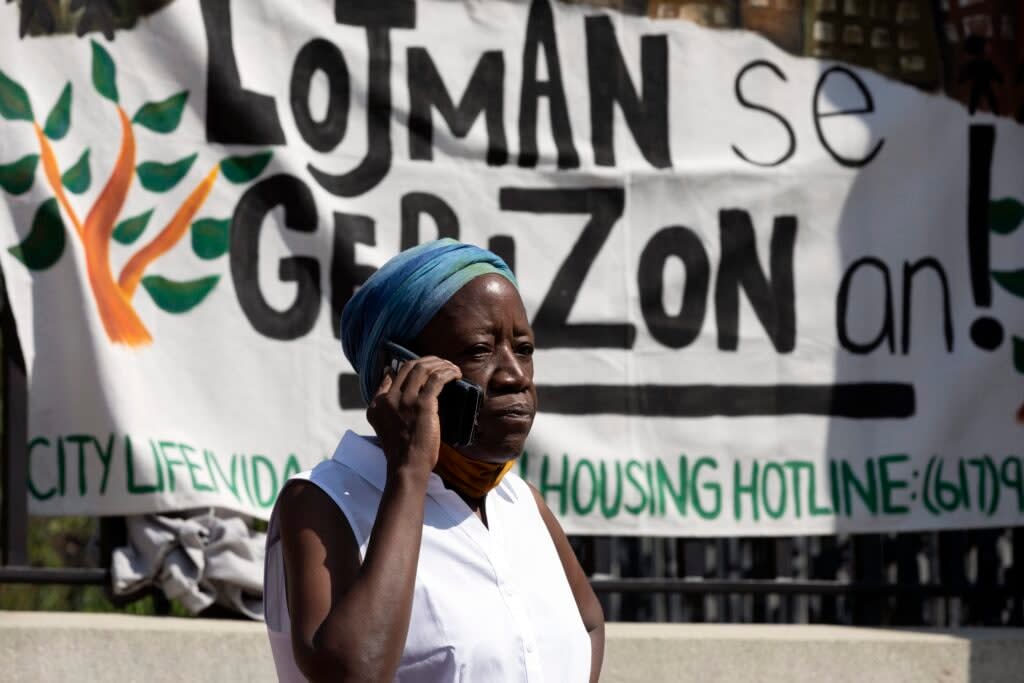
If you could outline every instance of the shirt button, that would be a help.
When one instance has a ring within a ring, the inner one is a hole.
[[[527,640],[525,644],[525,648],[528,653],[532,653],[534,649],[534,646],[532,642],[533,641]]]

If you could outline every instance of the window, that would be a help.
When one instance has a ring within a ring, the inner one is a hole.
[[[890,34],[888,29],[882,28],[874,28],[871,33],[871,47],[877,49],[882,49],[890,47]]]
[[[920,17],[919,8],[916,2],[912,2],[907,0],[903,0],[898,4],[896,20],[900,23],[907,23],[917,21]]]
[[[678,16],[676,6],[672,4],[664,2],[658,2],[655,6],[654,16],[658,18],[674,18]]]
[[[832,23],[818,20],[813,25],[812,32],[812,36],[815,41],[825,43],[831,43],[835,42],[835,28]]]
[[[919,55],[900,56],[900,69],[904,72],[921,72],[925,70],[926,64],[924,57]]]
[[[855,46],[862,45],[864,41],[864,37],[862,27],[855,25],[849,25],[844,27],[842,37],[843,43],[846,45],[853,45]]]
[[[966,17],[963,21],[965,35],[973,35],[982,36],[987,38],[991,38],[993,33],[991,19],[986,15],[974,15],[976,16]]]
[[[1001,16],[1001,37],[1006,40],[1013,40],[1015,36],[1014,27],[1010,16]]]
[[[919,39],[915,34],[909,31],[900,31],[898,37],[898,45],[901,50],[913,50],[919,48]]]
[[[889,57],[879,57],[876,61],[876,68],[881,72],[889,74],[893,73],[895,70],[893,59]]]

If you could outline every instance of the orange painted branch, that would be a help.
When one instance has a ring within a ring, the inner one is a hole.
[[[33,121],[34,129],[40,146],[41,158],[45,176],[60,204],[71,220],[80,239],[83,237],[83,226],[78,216],[70,204],[63,187],[60,170],[55,155],[49,142],[39,125]]]
[[[99,240],[104,237],[108,242],[113,232],[115,222],[122,209],[133,179],[135,168],[136,146],[131,121],[120,105],[117,109],[122,129],[122,145],[113,170],[104,188],[87,216],[84,228],[89,239]]]
[[[111,341],[132,346],[139,346],[151,343],[152,337],[114,279],[109,258],[110,244],[116,220],[122,209],[135,173],[136,145],[131,122],[120,105],[117,109],[122,129],[122,144],[115,166],[106,184],[86,218],[83,230],[83,238],[89,282],[105,329]]]
[[[219,165],[216,165],[186,199],[162,231],[147,245],[132,257],[124,267],[119,278],[119,287],[130,301],[146,269],[150,264],[173,247],[186,233],[193,219],[208,197],[219,174]]]

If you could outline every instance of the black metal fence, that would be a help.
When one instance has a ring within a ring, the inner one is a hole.
[[[604,604],[606,616],[611,620],[740,623],[825,623],[880,626],[1024,626],[1024,527],[1008,529],[800,537],[684,539],[591,537],[573,539],[574,545]]]
[[[608,620],[743,623],[830,623],[864,625],[936,626],[997,625],[1024,626],[1024,526],[1010,529],[774,538],[723,538],[701,539],[574,537],[571,542],[602,600]],[[33,568],[28,550],[27,477],[27,388],[25,366],[9,307],[5,305],[0,316],[2,343],[3,438],[0,498],[0,583],[108,584],[107,568]],[[117,519],[105,519],[101,524],[100,556],[108,558],[124,527]],[[158,600],[158,611],[167,612],[167,601]]]

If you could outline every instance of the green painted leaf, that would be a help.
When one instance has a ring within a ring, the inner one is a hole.
[[[190,156],[168,164],[157,162],[144,162],[137,167],[137,171],[141,184],[148,190],[155,192],[165,192],[173,188],[190,170],[197,157],[196,152]]]
[[[53,140],[59,140],[63,138],[69,129],[70,124],[72,86],[69,82],[63,90],[56,103],[47,118],[44,130],[44,134],[49,138]]]
[[[235,156],[224,159],[219,166],[227,179],[236,184],[248,182],[260,175],[266,167],[272,156],[272,152],[269,151],[246,156]]]
[[[992,275],[996,282],[1007,291],[1018,297],[1024,298],[1024,269],[1013,271],[992,271]]]
[[[209,293],[219,280],[220,275],[214,275],[196,280],[184,282],[177,282],[156,275],[144,277],[141,282],[143,286],[150,295],[157,306],[168,313],[180,314],[189,311],[201,302]]]
[[[1024,374],[1024,339],[1014,336],[1013,339],[1013,357],[1015,369],[1020,373]]]
[[[32,154],[6,165],[0,165],[0,186],[7,192],[13,195],[20,195],[27,191],[33,184],[39,156]]]
[[[989,207],[989,217],[990,229],[997,234],[1005,235],[1013,233],[1024,221],[1024,204],[1013,198],[1005,198],[991,201]]]
[[[218,258],[227,252],[229,245],[230,219],[216,219],[206,218],[194,222],[191,227],[191,239],[193,249],[197,256],[206,260]]]
[[[92,80],[95,88],[101,95],[115,103],[119,103],[119,96],[116,81],[116,67],[108,52],[93,39],[92,43]]]
[[[154,210],[150,210],[136,216],[124,220],[118,223],[113,232],[113,239],[119,243],[125,245],[132,244],[145,230],[152,215]]]
[[[86,149],[76,163],[63,174],[62,179],[63,185],[70,191],[76,194],[80,194],[88,190],[91,183],[91,176],[89,162],[90,150]]]
[[[66,238],[64,225],[57,200],[52,198],[45,201],[36,211],[29,234],[19,245],[9,248],[9,252],[31,270],[45,270],[57,262],[63,253]]]
[[[188,95],[188,91],[183,91],[162,101],[147,103],[140,108],[133,118],[133,122],[137,123],[156,132],[167,133],[174,131],[179,125]]]
[[[7,76],[4,72],[0,70],[0,115],[9,120],[20,120],[33,121],[34,117],[27,93],[22,86]]]

